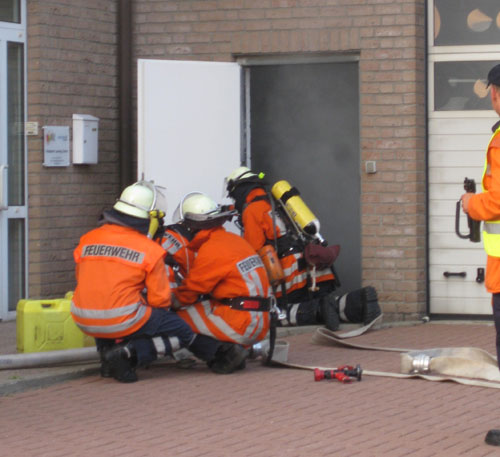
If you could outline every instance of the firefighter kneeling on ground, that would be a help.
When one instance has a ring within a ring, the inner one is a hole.
[[[146,366],[162,355],[171,356],[180,348],[188,348],[195,356],[212,364],[224,357],[224,351],[219,351],[221,344],[214,339],[203,335],[196,335],[182,318],[170,310],[171,293],[164,263],[165,250],[153,239],[164,215],[163,197],[159,188],[150,182],[140,181],[124,189],[113,208],[102,214],[99,227],[82,236],[74,254],[77,284],[71,304],[71,314],[78,327],[85,333],[94,337],[101,356],[101,376],[112,377],[121,382],[137,382],[136,368]]]
[[[192,192],[184,197],[174,215],[174,219],[188,229],[192,237],[187,249],[195,253],[194,261],[181,284],[174,292],[176,299],[174,305],[179,316],[187,322],[195,333],[202,333],[221,341],[226,354],[225,360],[219,360],[209,364],[214,371],[221,373],[229,373],[245,367],[245,361],[250,352],[249,348],[255,343],[264,339],[268,333],[270,322],[271,290],[266,271],[260,258],[251,246],[242,238],[225,230],[223,224],[234,216],[234,211],[225,211],[213,200],[201,192]]]
[[[339,246],[323,246],[319,243],[304,242],[304,237],[298,236],[296,226],[285,218],[283,206],[267,190],[262,174],[257,175],[244,165],[234,170],[225,180],[225,187],[229,197],[233,199],[239,215],[238,221],[242,230],[242,236],[258,251],[265,245],[275,246],[285,275],[285,280],[281,289],[277,288],[278,305],[282,311],[281,325],[307,325],[324,324],[329,330],[337,330],[341,321],[368,324],[381,314],[376,291],[373,287],[369,286],[340,296],[335,292],[336,282],[333,263],[339,252]],[[296,191],[288,194],[298,196]]]

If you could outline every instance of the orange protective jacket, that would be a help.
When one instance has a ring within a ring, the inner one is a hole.
[[[217,339],[246,345],[250,345],[265,338],[269,328],[269,312],[234,310],[229,305],[221,304],[221,300],[236,297],[269,297],[271,291],[266,271],[259,257],[251,246],[239,236],[226,231],[223,227],[216,227],[198,232],[188,246],[196,255],[192,266],[182,284],[174,292],[182,306],[186,307],[177,312],[191,327],[197,333],[201,333]]]
[[[84,332],[92,336],[102,338],[120,338],[132,334],[143,326],[151,316],[151,307],[170,307],[170,289],[163,259],[166,253],[160,245],[134,229],[114,224],[106,224],[89,232],[81,237],[80,242],[74,252],[77,285],[72,299],[71,314],[78,327]],[[143,290],[147,290],[147,300],[144,295]]]
[[[188,248],[189,240],[179,231],[172,227],[167,227],[163,236],[161,243],[168,256],[172,257],[173,261],[178,265],[180,274],[184,277],[186,277],[189,270],[194,261],[194,252]],[[178,282],[173,268],[169,265],[167,265],[167,270],[170,282],[170,286],[172,290],[178,287]]]
[[[275,232],[273,226],[272,207],[268,200],[261,197],[268,195],[263,188],[255,188],[246,196],[246,205],[243,210],[241,218],[243,227],[243,236],[252,246],[257,251],[267,243],[272,243],[275,237]],[[285,276],[285,285],[287,294],[306,287],[308,282],[308,273],[305,263],[303,252],[296,252],[286,255],[280,256],[280,260]],[[317,283],[334,280],[334,276],[332,270],[328,268],[315,271]],[[276,234],[277,238],[286,235],[286,231],[281,220],[276,216]],[[281,297],[281,291],[277,290],[276,295]]]
[[[483,176],[482,186],[485,191],[474,195],[470,198],[468,209],[470,217],[476,220],[491,221],[500,219],[500,131],[497,131],[490,142],[486,155],[486,170]],[[487,291],[491,293],[500,293],[500,258],[488,255],[487,260],[485,283]],[[499,126],[497,123],[494,128]]]

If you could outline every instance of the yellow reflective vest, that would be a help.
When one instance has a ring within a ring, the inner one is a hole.
[[[496,220],[494,221],[485,221],[483,224],[483,235],[484,249],[489,256],[500,257],[500,220]],[[500,134],[500,125],[494,132],[487,147],[487,151],[482,179],[482,186],[483,192],[489,191],[485,187],[485,177],[491,173],[489,160],[488,159],[488,152],[493,141],[498,134]]]

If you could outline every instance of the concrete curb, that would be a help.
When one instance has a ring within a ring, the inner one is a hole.
[[[8,380],[0,386],[0,397],[31,390],[44,388],[58,383],[83,377],[93,375],[99,373],[99,366],[95,365],[89,367],[74,366],[71,370],[62,373],[33,376],[33,377],[23,379],[21,378]]]

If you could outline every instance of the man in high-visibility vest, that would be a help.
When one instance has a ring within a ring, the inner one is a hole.
[[[78,327],[85,333],[94,337],[101,356],[101,376],[112,377],[121,382],[137,382],[136,368],[148,365],[162,355],[171,355],[181,348],[187,348],[200,359],[211,362],[221,356],[221,343],[208,336],[195,334],[183,319],[170,310],[171,293],[164,261],[166,253],[160,244],[153,239],[161,223],[158,219],[162,218],[161,191],[150,182],[142,181],[125,188],[113,208],[103,213],[99,227],[83,235],[74,253],[77,285],[72,299],[71,314]]]
[[[500,120],[492,128],[493,134],[487,147],[482,183],[483,192],[478,194],[468,193],[461,196],[463,211],[475,220],[484,221],[483,234],[484,247],[487,254],[485,285],[488,292],[492,293],[492,301],[493,315],[496,331],[496,348],[500,368]],[[487,79],[490,92],[492,108],[500,115],[500,63],[490,70]],[[491,429],[487,434],[485,440],[490,445],[500,446],[500,430]]]

